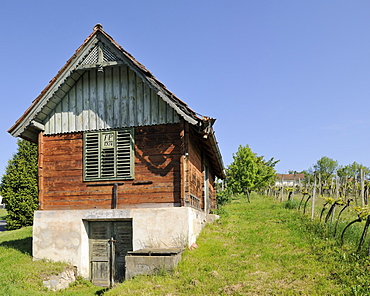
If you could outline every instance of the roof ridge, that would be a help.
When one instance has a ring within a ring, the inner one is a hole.
[[[13,125],[7,132],[12,133],[16,128],[27,116],[43,97],[52,87],[54,84],[66,70],[71,64],[74,60],[88,44],[93,38],[99,34],[103,35],[141,71],[145,78],[151,80],[151,84],[155,83],[154,84],[159,91],[162,91],[165,96],[176,105],[183,112],[188,113],[193,118],[194,122],[202,120],[195,111],[190,108],[187,104],[166,88],[166,86],[161,82],[142,64],[135,59],[134,56],[127,51],[120,45],[107,33],[103,30],[103,26],[99,23],[94,26],[93,31],[75,51],[74,53],[67,61],[58,71],[56,75],[52,78],[46,86],[37,97],[33,100],[31,105],[17,121]]]

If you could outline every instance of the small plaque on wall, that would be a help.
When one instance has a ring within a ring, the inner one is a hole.
[[[115,147],[115,133],[113,132],[108,132],[106,133],[102,133],[102,149],[111,149]]]

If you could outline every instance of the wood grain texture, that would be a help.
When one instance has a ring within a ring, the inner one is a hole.
[[[155,203],[167,203],[180,204],[180,185],[181,127],[179,123],[170,125],[164,125],[135,128],[135,180],[124,180],[124,185],[118,187],[118,195],[117,208],[124,208],[126,204]],[[70,209],[110,208],[112,197],[112,186],[90,187],[86,186],[89,182],[83,182],[83,134],[79,133],[43,136],[44,147],[42,160],[43,174],[43,183],[41,187],[43,191],[43,210]],[[132,185],[136,181],[152,181],[141,185]],[[112,181],[102,181],[101,183],[112,183]]]

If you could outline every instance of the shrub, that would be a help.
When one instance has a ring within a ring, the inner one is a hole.
[[[7,210],[7,214],[6,218],[8,230],[18,229],[22,227],[32,225],[33,221],[33,213],[38,207],[38,190],[37,179],[38,175],[37,168],[37,146],[30,142],[23,140],[19,140],[17,153],[8,161],[8,164],[0,186],[0,191]]]
[[[230,190],[226,189],[225,190],[217,192],[216,197],[217,205],[220,206],[224,205],[230,202],[232,194],[231,195]]]

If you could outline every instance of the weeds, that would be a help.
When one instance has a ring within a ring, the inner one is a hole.
[[[289,199],[291,200],[288,200],[283,203],[283,207],[286,209],[298,209],[299,205],[299,202],[295,200]]]

